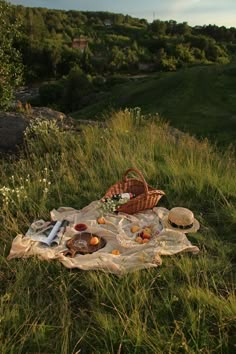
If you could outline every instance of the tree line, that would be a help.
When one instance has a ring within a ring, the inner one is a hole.
[[[23,76],[26,83],[41,82],[45,80],[55,80],[60,81],[54,90],[64,97],[66,109],[71,110],[72,108],[65,97],[70,97],[70,93],[64,92],[62,87],[74,87],[79,79],[80,90],[90,91],[94,86],[102,84],[104,77],[109,77],[115,74],[135,74],[141,71],[174,71],[182,67],[193,65],[218,63],[223,64],[228,63],[236,51],[236,29],[213,25],[190,27],[187,22],[179,23],[173,20],[166,21],[156,20],[150,23],[143,19],[139,19],[126,15],[103,12],[89,12],[56,10],[10,5],[4,1],[0,0],[1,12],[0,19],[4,22],[0,36],[0,62],[5,61],[5,73],[9,72],[9,87],[20,83],[15,78],[20,78],[18,71],[23,72]],[[4,78],[1,68],[0,75],[0,88],[1,102],[9,100],[10,93],[1,94]],[[85,47],[73,46],[74,41],[85,40]],[[10,61],[10,57],[15,60]]]

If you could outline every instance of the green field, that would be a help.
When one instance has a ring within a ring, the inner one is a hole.
[[[105,92],[101,93],[96,102],[71,115],[76,118],[82,118],[101,119],[103,114],[108,110],[129,107],[141,107],[144,113],[158,113],[162,119],[169,122],[173,126],[183,131],[187,132],[200,138],[208,137],[212,142],[216,141],[223,146],[236,143],[236,63],[225,65],[212,65],[195,67],[183,69],[177,72],[165,73],[159,73],[140,78],[128,78],[126,77],[117,79],[118,83]]]
[[[114,113],[109,119],[106,129],[88,125],[79,133],[60,131],[55,124],[36,121],[27,133],[25,151],[20,153],[17,158],[2,159],[0,167],[1,182],[0,189],[1,230],[0,247],[0,352],[4,354],[26,353],[69,354],[83,353],[110,354],[170,354],[183,353],[234,354],[236,340],[235,253],[236,213],[235,160],[231,151],[219,152],[206,141],[200,143],[186,135],[177,142],[170,133],[168,126],[154,116],[147,119],[137,110]],[[121,178],[125,170],[132,166],[141,170],[149,184],[166,192],[159,205],[167,207],[183,206],[191,209],[201,225],[199,232],[187,235],[191,242],[200,248],[199,255],[183,254],[163,258],[163,264],[159,268],[138,271],[119,277],[97,271],[68,270],[56,261],[47,262],[35,258],[6,260],[12,241],[17,233],[25,233],[33,220],[43,218],[48,221],[52,209],[63,205],[81,209],[93,200],[101,198],[109,187]],[[172,74],[167,74],[166,79],[172,79]]]

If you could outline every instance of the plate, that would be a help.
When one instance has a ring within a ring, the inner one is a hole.
[[[104,238],[88,232],[82,232],[77,234],[76,234],[70,239],[66,242],[67,250],[62,253],[65,255],[71,255],[71,257],[75,257],[76,253],[85,254],[90,254],[95,252],[102,248],[106,245],[106,241]],[[99,239],[99,243],[95,245],[90,245],[90,241],[92,237],[96,237]]]

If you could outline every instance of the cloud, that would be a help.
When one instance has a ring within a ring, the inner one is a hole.
[[[201,25],[206,24],[215,24],[220,26],[222,25],[230,27],[236,25],[236,20],[235,16],[236,10],[236,1],[234,0],[217,1],[211,0],[206,0],[204,1],[199,1],[191,7],[186,7],[183,11],[182,15],[189,19],[190,24],[193,23]]]
[[[227,27],[235,27],[236,23],[236,19],[234,14],[236,13],[236,0],[165,0],[155,13],[155,19],[168,20],[173,19],[179,22],[188,22],[190,26],[209,24],[224,25]],[[149,22],[153,19],[149,16]]]

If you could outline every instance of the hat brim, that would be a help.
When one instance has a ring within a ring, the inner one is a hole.
[[[166,216],[165,214],[161,220],[161,222],[163,226],[163,228],[172,230],[177,231],[179,231],[183,233],[192,233],[197,232],[197,231],[200,227],[198,220],[194,219],[192,227],[187,229],[182,229],[177,227],[173,227],[169,222],[168,217],[168,213]]]

